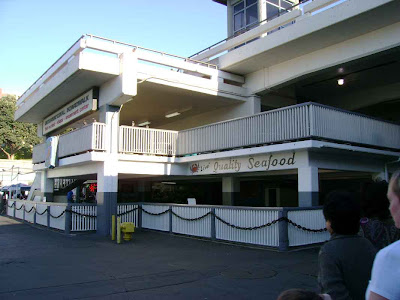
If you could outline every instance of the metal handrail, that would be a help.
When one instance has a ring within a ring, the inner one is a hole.
[[[199,61],[186,57],[184,57],[156,50],[139,46],[132,44],[127,43],[114,40],[94,35],[90,34],[85,34],[91,38],[94,38],[106,41],[111,42],[114,44],[118,44],[126,46],[133,47],[133,48],[147,51],[152,52],[159,54],[168,56],[185,60],[187,62],[192,62],[197,64],[201,64],[207,66],[207,67],[217,69],[217,65],[216,65],[201,61]]]
[[[244,28],[238,31],[232,35],[208,47],[188,57],[190,58],[194,57],[209,50],[210,50],[216,46],[236,37],[240,36],[242,34],[260,26],[263,23],[271,21],[273,19],[293,10],[295,8],[302,4],[306,3],[307,2],[311,2],[315,0],[300,0],[299,3],[298,3],[294,5],[289,8],[284,8],[282,9],[286,12],[279,11],[278,13],[271,16],[270,17],[256,23],[251,24],[249,28]]]

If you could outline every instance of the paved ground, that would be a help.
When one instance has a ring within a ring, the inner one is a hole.
[[[282,290],[296,288],[316,289],[317,249],[312,249],[283,253],[262,249],[255,249],[176,236],[163,233],[145,231],[136,233],[133,242],[118,245],[107,239],[91,235],[66,236],[60,233],[38,228],[4,217],[0,215],[0,299],[82,299],[86,298],[107,299],[275,299]]]

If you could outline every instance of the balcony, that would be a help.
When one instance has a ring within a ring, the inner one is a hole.
[[[400,147],[400,125],[376,119],[363,115],[315,103],[306,103],[269,111],[250,116],[217,123],[182,131],[175,131],[125,126],[119,126],[119,153],[126,154],[141,154],[163,156],[182,156],[202,153],[223,151],[245,147],[249,147],[311,139],[328,141],[366,147],[399,151]],[[61,158],[90,151],[105,151],[105,124],[94,123],[59,137],[58,157]],[[45,162],[46,144],[35,145],[33,156],[33,163]]]
[[[98,151],[103,152],[106,150],[105,137],[105,124],[99,123],[96,122],[85,126],[79,129],[60,136],[59,138],[57,156],[58,154],[58,158],[62,158],[74,155],[81,153],[93,151]],[[41,143],[43,144],[36,145],[33,150],[33,156],[32,158],[33,164],[44,163],[46,159],[47,148],[46,150],[46,143]]]

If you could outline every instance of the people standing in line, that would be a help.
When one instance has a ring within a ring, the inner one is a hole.
[[[360,221],[360,235],[371,241],[378,251],[383,248],[400,239],[400,229],[396,228],[393,219],[390,214],[389,209],[389,201],[387,197],[388,185],[386,181],[379,181],[365,184],[361,192],[361,205],[363,217]]]
[[[361,210],[359,203],[355,199],[353,194],[345,192],[333,192],[328,195],[323,208],[323,212],[326,222],[326,227],[331,235],[331,239],[323,245],[319,253],[318,268],[318,283],[322,293],[330,295],[335,300],[353,299],[354,300],[364,299],[370,276],[373,262],[376,252],[375,247],[366,239],[358,235]]]
[[[397,241],[379,251],[374,261],[370,282],[366,294],[366,300],[393,300],[400,299],[400,241]],[[387,194],[390,204],[389,209],[394,221],[396,227],[400,229],[400,173],[398,170],[391,178]]]

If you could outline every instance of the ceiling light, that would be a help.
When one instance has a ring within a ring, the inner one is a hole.
[[[341,86],[344,85],[344,80],[345,79],[341,78],[337,80],[337,84]]]
[[[161,182],[161,184],[170,185],[176,185],[176,182]]]
[[[144,126],[149,125],[152,123],[148,121],[144,121],[146,122],[139,123],[138,126]]]
[[[165,117],[167,118],[171,118],[177,116],[181,115],[180,114],[179,112],[172,112],[174,113],[166,114]]]

